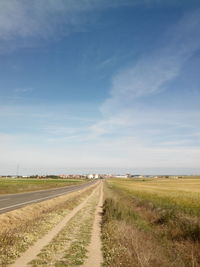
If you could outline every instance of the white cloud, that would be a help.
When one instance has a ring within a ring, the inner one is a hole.
[[[117,0],[114,2],[110,0],[75,0],[77,1],[71,0],[34,0],[30,1],[22,0],[0,0],[0,40],[11,40],[17,37],[21,38],[34,37],[42,37],[44,38],[55,33],[59,33],[59,31],[64,34],[68,34],[69,32],[78,30],[82,30],[83,25],[87,20],[87,16],[82,16],[87,12],[92,10],[111,7],[112,6],[125,5],[131,2],[130,0],[125,1]]]
[[[133,100],[153,94],[161,92],[166,89],[168,83],[178,76],[184,63],[200,48],[200,10],[198,10],[184,17],[179,23],[169,30],[169,32],[165,35],[163,47],[151,53],[151,55],[146,55],[135,63],[133,67],[130,67],[121,71],[115,75],[112,80],[112,87],[110,93],[110,97],[103,104],[101,110],[106,113],[113,112],[114,109],[127,108],[128,105],[132,106]]]
[[[138,98],[141,104],[143,99],[153,94],[158,94],[167,89],[168,83],[179,75],[182,67],[189,57],[191,57],[200,47],[200,9],[187,15],[176,25],[167,32],[164,36],[165,45],[159,50],[153,51],[151,55],[147,55],[134,64],[135,65],[124,70],[114,75],[110,92],[110,97],[102,104],[101,109],[104,119],[92,127],[93,131],[99,134],[103,133],[114,132],[119,129],[125,127],[129,133],[134,130],[134,127],[142,127],[149,132],[149,128],[160,129],[172,128],[174,133],[179,128],[186,127],[192,131],[194,127],[197,133],[196,125],[198,125],[199,113],[180,110],[180,112],[173,110],[171,112],[167,109],[163,108],[158,111],[151,107],[143,105],[137,105]]]
[[[14,45],[17,47],[30,46],[34,45],[33,38],[35,37],[46,38],[50,36],[53,38],[55,33],[59,36],[65,35],[75,31],[85,31],[87,23],[91,18],[94,19],[91,11],[99,10],[107,8],[131,5],[141,5],[158,4],[158,0],[114,0],[50,0],[33,0],[29,1],[25,0],[0,0],[0,36],[1,46],[0,48],[3,52],[6,47],[12,49]],[[168,1],[170,5],[175,1]],[[31,38],[31,43],[27,40]],[[11,43],[15,39],[15,44]],[[87,15],[89,11],[91,15]]]
[[[188,112],[187,110],[178,110],[170,109],[168,107],[158,110],[152,107],[144,108],[144,110],[139,109],[135,107],[131,109],[120,111],[120,113],[116,113],[98,122],[91,127],[91,137],[96,138],[103,136],[112,136],[112,138],[120,139],[122,137],[131,137],[135,139],[138,143],[148,146],[162,147],[168,144],[173,143],[174,146],[180,146],[181,142],[188,141],[184,144],[188,146],[200,145],[200,139],[198,142],[198,136],[200,129],[199,121],[200,115],[200,111],[196,111],[196,110]]]
[[[81,110],[76,106],[72,111],[67,107],[48,107],[44,106],[26,107],[1,107],[0,112],[1,124],[5,126],[4,132],[11,131],[14,135],[0,134],[0,141],[1,152],[0,161],[6,168],[15,170],[17,163],[30,170],[35,166],[35,172],[44,167],[45,169],[67,167],[73,168],[108,167],[128,168],[141,167],[169,167],[178,168],[199,166],[200,152],[198,142],[195,147],[191,140],[198,137],[200,131],[199,122],[199,112],[185,110],[177,112],[168,109],[158,110],[147,107],[143,110],[143,106],[138,107],[136,99],[155,94],[167,88],[167,83],[179,75],[182,66],[186,60],[196,52],[200,45],[198,24],[200,21],[199,10],[191,15],[184,18],[165,38],[166,43],[163,48],[141,59],[132,67],[122,71],[114,76],[111,91],[111,96],[106,101],[101,108],[103,112],[104,118],[96,123],[92,122],[93,118],[84,114],[85,107]],[[15,0],[6,1],[2,0],[0,4],[0,29],[0,39],[8,40],[18,36],[22,38],[31,36],[32,37],[40,35],[44,37],[52,33],[56,25],[60,24],[65,19],[69,25],[81,25],[79,17],[75,15],[93,8],[99,8],[100,1],[59,1],[35,1],[31,2]],[[74,113],[75,109],[79,109],[79,114]],[[13,14],[13,18],[10,22],[8,18]],[[75,127],[73,123],[75,121],[79,127]],[[58,18],[59,13],[64,15]],[[49,21],[53,14],[53,20]],[[81,3],[85,2],[86,6]]]
[[[136,166],[155,167],[178,167],[182,168],[187,167],[198,167],[198,162],[200,159],[200,143],[198,136],[200,129],[199,123],[200,114],[199,110],[193,109],[188,110],[182,106],[181,108],[175,107],[171,108],[170,103],[163,102],[165,106],[157,108],[147,104],[148,96],[160,94],[165,90],[169,90],[168,84],[180,75],[181,69],[190,57],[196,53],[200,47],[200,9],[195,12],[188,14],[176,25],[167,32],[164,36],[163,46],[158,50],[152,51],[151,55],[146,55],[137,62],[133,66],[123,70],[114,75],[110,92],[110,97],[104,102],[100,108],[103,115],[103,119],[95,124],[90,128],[96,138],[106,140],[112,147],[117,146],[119,150],[118,157],[119,161],[117,166],[130,166],[132,164]]]
[[[27,144],[23,141],[28,137],[22,135],[18,136],[12,136],[0,135],[0,144],[1,148],[0,161],[0,174],[16,173],[17,165],[20,165],[20,174],[47,173],[55,172],[60,173],[64,170],[64,172],[71,172],[73,168],[77,172],[82,172],[84,168],[88,173],[91,168],[96,169],[101,168],[103,173],[108,169],[113,169],[115,173],[118,170],[123,169],[131,172],[138,168],[141,170],[147,168],[154,168],[168,168],[172,168],[172,172],[178,172],[177,171],[184,173],[184,167],[192,168],[199,167],[200,151],[198,147],[171,147],[146,147],[133,138],[107,139],[103,139],[88,143],[81,142],[81,144],[76,145],[75,143],[71,144],[62,143],[60,146],[51,144],[47,146],[42,141],[41,143],[31,144],[29,136]]]
[[[16,93],[22,94],[25,93],[29,93],[33,91],[34,91],[34,89],[30,87],[25,87],[27,88],[17,88],[13,91]]]
[[[123,168],[127,171],[136,168],[165,168],[169,167],[181,170],[184,167],[188,167],[193,168],[198,165],[200,158],[200,146],[193,146],[185,141],[181,143],[181,136],[176,136],[176,142],[172,143],[175,139],[173,129],[182,127],[182,132],[186,126],[189,130],[191,125],[196,125],[196,130],[197,138],[200,131],[198,122],[199,114],[192,112],[189,114],[183,111],[182,113],[169,112],[167,114],[149,112],[148,116],[143,112],[136,110],[129,114],[125,112],[118,116],[114,116],[108,120],[93,124],[89,117],[87,122],[87,119],[85,115],[78,117],[66,107],[49,107],[40,105],[32,107],[1,107],[0,112],[0,121],[4,128],[4,134],[0,133],[0,145],[1,149],[0,160],[0,174],[16,174],[17,165],[20,165],[20,174],[44,173],[79,172],[90,172],[91,168],[96,171],[99,169],[103,172],[111,170],[116,172]],[[155,135],[163,138],[155,143],[149,142]],[[185,140],[192,139],[193,136],[186,137],[186,134],[182,136]],[[83,111],[78,111],[83,115]],[[171,134],[172,138],[168,138]]]

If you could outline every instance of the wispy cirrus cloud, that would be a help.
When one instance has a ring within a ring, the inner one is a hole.
[[[189,113],[187,109],[177,111],[169,108],[170,103],[164,108],[156,108],[146,104],[149,96],[156,95],[168,89],[169,83],[179,76],[182,68],[189,58],[196,53],[200,45],[200,31],[198,26],[200,21],[200,12],[198,10],[187,15],[176,25],[163,35],[161,48],[155,48],[150,54],[142,56],[137,62],[133,62],[131,67],[121,70],[113,76],[110,96],[101,106],[102,120],[92,117],[98,107],[91,108],[90,112],[86,112],[87,107],[93,104],[85,105],[81,110],[78,105],[72,109],[66,106],[59,107],[42,105],[37,104],[33,107],[27,106],[6,106],[0,108],[1,132],[0,139],[1,153],[0,158],[3,165],[10,161],[15,168],[18,163],[33,169],[33,164],[38,168],[54,166],[58,169],[62,166],[78,167],[91,166],[100,167],[115,166],[128,168],[138,166],[155,167],[176,167],[181,168],[185,166],[193,167],[198,166],[200,158],[200,146],[199,135],[200,131],[199,120],[200,115],[199,111],[193,110]],[[44,39],[54,35],[58,30],[62,34],[67,34],[73,31],[84,30],[84,26],[87,21],[86,14],[90,11],[117,5],[124,5],[124,1],[74,0],[53,1],[49,0],[39,1],[12,0],[8,1],[2,0],[0,4],[0,41],[11,42],[17,38],[24,39],[39,37]],[[102,63],[102,67],[112,63],[109,59]],[[22,89],[17,93],[25,93],[26,89]],[[127,1],[128,4],[139,1]],[[154,1],[143,1],[149,3]]]
[[[110,0],[107,1],[103,0],[75,0],[77,1],[69,0],[42,0],[44,1],[36,0],[31,1],[21,0],[0,0],[0,41],[8,41],[17,38],[25,39],[26,38],[35,37],[46,38],[53,35],[56,31],[56,34],[68,34],[74,31],[80,31],[84,30],[84,24],[87,24],[88,18],[85,14],[93,10],[95,10],[123,5],[131,4],[132,1],[128,0],[123,1],[119,0],[114,1]],[[138,2],[137,0],[133,2]]]
[[[127,152],[133,150],[138,146],[138,154],[143,154],[144,162],[148,162],[148,151],[155,155],[155,159],[158,165],[162,165],[165,159],[167,163],[173,165],[168,158],[172,158],[175,160],[192,166],[191,162],[186,163],[186,159],[192,150],[191,158],[199,157],[199,152],[200,142],[198,135],[200,128],[198,123],[200,116],[199,110],[194,109],[187,110],[184,105],[181,107],[170,107],[170,102],[165,106],[157,108],[148,104],[148,98],[152,96],[156,97],[168,90],[173,90],[170,86],[170,82],[182,75],[182,68],[187,62],[200,48],[200,10],[195,11],[185,15],[177,24],[170,28],[168,32],[163,34],[161,48],[156,49],[149,54],[142,57],[130,67],[122,70],[113,76],[109,97],[105,101],[100,108],[103,118],[91,127],[94,136],[98,137],[111,136],[114,140],[126,139],[131,137],[132,143],[124,147]],[[138,161],[136,154],[134,160]],[[160,158],[156,159],[158,154]],[[163,162],[159,159],[163,158]]]
[[[0,144],[1,148],[0,161],[1,174],[12,174],[16,173],[17,165],[20,165],[20,174],[53,173],[72,172],[72,168],[76,172],[91,172],[91,168],[97,172],[112,172],[130,171],[136,172],[138,167],[140,173],[158,173],[155,168],[162,168],[161,173],[185,173],[184,167],[191,168],[191,173],[194,173],[194,169],[199,166],[200,151],[198,147],[188,147],[183,144],[180,148],[175,145],[171,146],[168,145],[161,147],[146,146],[131,137],[117,139],[113,138],[109,140],[102,138],[94,143],[81,142],[76,145],[74,143],[68,144],[62,140],[60,144],[42,140],[40,144],[34,135],[34,143],[30,143],[31,137],[24,135],[17,136],[0,134]],[[150,172],[144,169],[150,167]]]
[[[30,87],[25,87],[23,88],[16,88],[14,91],[15,93],[20,94],[29,93],[34,91],[34,88]]]
[[[3,52],[6,49],[13,49],[17,47],[32,46],[34,45],[33,39],[36,37],[44,39],[51,37],[54,38],[61,38],[58,36],[67,35],[75,31],[83,31],[87,30],[87,25],[90,20],[94,20],[96,16],[92,16],[93,11],[96,11],[108,8],[113,8],[121,6],[128,6],[141,5],[148,6],[152,4],[157,4],[162,3],[162,1],[154,0],[114,0],[116,1],[108,0],[55,0],[42,0],[44,1],[36,0],[29,1],[23,0],[0,0],[0,36],[1,44],[0,48]],[[173,5],[179,5],[180,3],[171,0],[166,4]],[[9,42],[15,40],[15,43]],[[27,41],[31,38],[31,42]],[[56,37],[54,36],[56,32]]]
[[[141,58],[132,66],[120,71],[112,77],[112,86],[110,92],[110,96],[103,104],[101,108],[102,112],[111,112],[115,110],[123,109],[131,106],[133,102],[136,98],[140,98],[161,92],[167,89],[168,83],[177,77],[180,73],[182,68],[186,61],[200,49],[200,10],[196,10],[196,11],[186,15],[163,36],[163,41],[162,48],[156,49],[149,55],[145,55]]]

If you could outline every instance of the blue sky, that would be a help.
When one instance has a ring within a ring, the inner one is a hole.
[[[1,149],[0,162],[0,174],[15,173],[19,164],[21,174],[42,173],[93,172],[192,173],[200,172],[200,90],[199,86],[200,82],[200,1],[123,0],[64,0],[34,0],[30,2],[23,0],[1,0],[0,5],[0,145]]]

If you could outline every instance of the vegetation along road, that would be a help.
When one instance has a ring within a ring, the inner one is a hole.
[[[60,188],[45,190],[36,191],[32,192],[24,193],[12,194],[0,196],[0,213],[2,213],[17,209],[30,204],[40,202],[49,199],[53,198],[70,193],[71,192],[79,190],[84,188],[94,183],[95,183],[95,181],[91,181],[91,182],[80,184],[81,185],[68,186]]]
[[[152,267],[164,266],[169,267],[200,267],[200,177],[190,177],[192,178],[172,179],[174,178],[162,179],[144,179],[140,178],[136,179],[110,179],[105,182],[105,199],[103,213],[102,236],[104,260],[104,266],[112,267],[117,266],[131,267],[135,266]]]
[[[14,267],[19,266],[21,267],[26,266],[78,266],[83,265],[86,267],[100,267],[102,260],[100,234],[100,219],[103,197],[103,181],[98,181],[95,183],[90,183],[90,185],[78,191],[52,199],[26,206],[22,208],[6,213],[0,215],[0,266],[10,266]],[[93,256],[93,249],[95,249],[95,259]]]
[[[66,266],[71,267],[75,266],[92,267],[114,267],[118,266],[127,267],[200,267],[200,177],[179,179],[157,179],[153,178],[143,179],[120,179],[112,178],[80,186],[78,190],[20,208],[0,215],[0,266],[25,267],[47,267],[51,266],[58,267]]]

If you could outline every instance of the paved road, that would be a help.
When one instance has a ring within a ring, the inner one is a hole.
[[[87,183],[79,185],[69,186],[60,188],[44,190],[37,191],[25,193],[12,194],[0,196],[0,214],[13,210],[17,209],[30,204],[44,201],[45,200],[54,198],[63,195],[67,194],[71,192],[77,191],[86,187],[92,184],[96,183],[96,181],[92,181]]]

